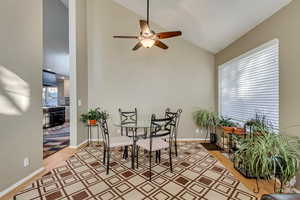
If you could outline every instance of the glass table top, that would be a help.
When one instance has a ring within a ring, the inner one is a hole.
[[[136,124],[132,123],[124,124],[122,126],[120,122],[116,122],[115,121],[114,126],[120,127],[131,128],[150,128],[151,121],[149,120],[138,120]]]

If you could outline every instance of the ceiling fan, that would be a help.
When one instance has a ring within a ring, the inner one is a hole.
[[[135,39],[139,40],[139,41],[133,49],[133,51],[135,51],[139,49],[141,47],[150,48],[154,46],[154,45],[160,48],[164,49],[168,49],[168,46],[159,40],[160,39],[165,39],[182,35],[182,32],[180,31],[165,32],[157,33],[150,29],[149,22],[149,0],[147,0],[147,21],[145,20],[140,20],[140,25],[141,31],[139,36],[113,36],[113,38]]]

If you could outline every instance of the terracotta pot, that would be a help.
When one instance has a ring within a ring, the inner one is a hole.
[[[225,134],[229,133],[233,133],[234,132],[234,128],[232,127],[230,127],[222,126],[223,130]]]
[[[234,128],[234,134],[238,135],[242,135],[245,134],[245,129],[243,128]]]
[[[88,123],[88,125],[96,125],[97,124],[97,120],[89,120]]]

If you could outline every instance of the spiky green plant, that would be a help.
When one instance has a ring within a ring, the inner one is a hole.
[[[264,179],[269,180],[273,178],[276,173],[282,183],[285,184],[291,180],[296,174],[298,169],[298,162],[300,146],[299,139],[292,137],[275,133],[262,132],[262,134],[260,135],[248,138],[242,139],[239,140],[240,145],[239,149],[235,153],[235,161],[241,164],[241,166],[251,174],[259,179]]]
[[[219,122],[219,118],[217,113],[215,112],[208,111],[208,110],[201,109],[193,113],[193,117],[196,124],[201,128],[208,129],[213,128],[217,126]]]
[[[206,138],[207,138],[209,134],[215,134],[216,132],[216,127],[218,126],[219,122],[219,118],[217,113],[215,112],[209,112],[211,111],[201,109],[193,113],[193,117],[196,124],[201,128],[206,129]]]
[[[252,127],[252,131],[255,133],[266,132],[272,132],[273,127],[271,123],[264,114],[256,113],[254,118],[246,122],[245,125]]]
[[[235,123],[232,121],[232,118],[228,118],[221,116],[219,120],[219,126],[230,127],[236,127],[239,125]]]

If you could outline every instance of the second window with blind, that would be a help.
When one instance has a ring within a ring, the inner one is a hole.
[[[260,115],[265,115],[267,119],[275,130],[279,128],[279,40],[275,39],[266,43],[220,66],[219,67],[219,109],[220,115],[230,118],[238,122],[242,123],[255,117],[256,113]]]

